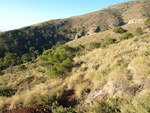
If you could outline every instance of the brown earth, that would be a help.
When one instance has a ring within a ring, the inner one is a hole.
[[[30,78],[32,79],[29,79],[21,83],[16,87],[17,89],[26,87],[26,86],[32,82],[33,82],[34,78]]]
[[[64,91],[61,97],[62,102],[62,106],[67,107],[69,106],[69,102],[75,98],[76,97],[75,90],[73,89],[69,89],[71,90],[64,90]]]

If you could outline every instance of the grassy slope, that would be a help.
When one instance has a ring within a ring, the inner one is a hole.
[[[24,64],[29,68],[23,72],[17,71],[17,67],[14,68],[15,70],[13,74],[11,74],[7,71],[10,69],[5,70],[6,74],[0,77],[1,87],[8,87],[15,88],[20,83],[28,79],[34,75],[34,81],[24,88],[20,88],[18,92],[14,96],[10,97],[0,97],[0,108],[8,107],[11,109],[16,107],[25,106],[34,106],[39,105],[40,97],[45,98],[46,95],[50,95],[55,93],[62,94],[63,90],[74,89],[77,97],[80,103],[76,110],[81,112],[84,108],[88,111],[91,111],[91,106],[87,103],[97,102],[94,100],[100,100],[106,98],[119,96],[119,98],[123,98],[125,100],[129,100],[132,102],[121,103],[122,109],[121,107],[121,111],[126,113],[134,108],[135,112],[139,110],[136,106],[141,98],[144,98],[142,102],[148,97],[146,96],[150,90],[149,87],[150,78],[149,77],[150,72],[149,68],[150,54],[149,50],[150,48],[150,35],[148,32],[141,36],[135,36],[134,38],[126,40],[120,42],[118,37],[122,35],[113,33],[112,30],[102,32],[73,41],[67,44],[72,46],[80,44],[84,44],[87,48],[90,41],[100,41],[110,36],[118,39],[119,43],[113,44],[104,49],[99,48],[89,52],[83,56],[79,56],[75,57],[74,67],[72,71],[70,76],[63,81],[61,79],[55,80],[51,80],[47,77],[48,73],[44,72],[45,70],[38,66],[38,62],[34,63],[30,63]],[[143,21],[123,26],[127,31],[134,33],[137,27],[141,26],[143,29]],[[86,93],[85,90],[87,88],[91,90],[90,94]],[[144,108],[140,109],[143,113],[142,109],[147,109],[143,107]],[[146,106],[148,104],[145,102]],[[89,109],[85,108],[88,107]]]

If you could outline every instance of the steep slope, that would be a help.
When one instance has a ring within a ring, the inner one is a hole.
[[[134,34],[136,29],[141,26],[143,33],[142,35],[132,37],[128,39],[120,40],[120,37],[125,34],[114,33],[113,38],[118,40],[104,48],[99,48],[86,52],[83,56],[77,55],[74,59],[74,65],[70,74],[69,72],[69,76],[64,79],[60,78],[54,79],[49,79],[49,72],[47,69],[40,66],[38,60],[24,64],[28,68],[22,72],[17,66],[13,68],[13,74],[8,71],[10,70],[6,68],[4,76],[0,76],[0,80],[1,92],[2,92],[6,89],[12,90],[12,88],[17,88],[21,84],[31,80],[32,78],[32,82],[28,83],[26,87],[20,87],[17,92],[11,94],[14,96],[10,96],[6,97],[3,93],[3,96],[0,96],[0,109],[12,109],[20,107],[28,107],[47,106],[51,107],[52,111],[56,113],[60,111],[69,112],[92,112],[96,113],[105,112],[113,112],[132,113],[137,112],[141,113],[148,112],[150,107],[149,100],[150,95],[149,94],[150,90],[149,86],[150,78],[149,79],[150,71],[150,33],[150,29],[144,26],[144,21],[129,24],[122,27],[128,31]],[[87,49],[89,42],[86,40],[96,41],[97,38],[104,35],[104,39],[107,39],[109,34],[113,34],[112,30],[107,30],[109,31],[102,32],[78,39],[69,43],[72,45],[76,42],[79,44],[84,44]],[[67,106],[72,106],[72,108],[64,108]],[[82,39],[88,43],[83,43]],[[93,36],[93,40],[89,38]]]
[[[30,53],[29,49],[33,49],[34,46],[34,51],[38,50],[41,54],[43,50],[43,49],[47,49],[52,47],[52,45],[54,45],[59,41],[68,41],[74,39],[79,38],[85,35],[89,35],[94,33],[95,32],[104,31],[115,27],[121,25],[134,22],[139,20],[150,16],[150,11],[149,13],[150,7],[150,1],[129,1],[131,2],[127,2],[108,7],[98,11],[80,16],[77,16],[65,19],[52,20],[42,23],[34,25],[20,29],[6,32],[0,34],[0,47],[1,45],[0,53],[0,57],[2,57],[9,52],[17,53],[20,56],[24,55],[22,54]]]

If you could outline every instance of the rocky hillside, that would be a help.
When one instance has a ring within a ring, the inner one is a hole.
[[[69,112],[73,113],[77,112],[78,113],[88,112],[99,113],[107,112],[120,113],[133,113],[137,112],[142,113],[148,113],[150,108],[149,99],[150,95],[149,94],[150,90],[149,85],[150,80],[149,76],[150,72],[149,68],[150,60],[150,28],[146,25],[150,25],[150,21],[145,22],[150,19],[145,19],[147,20],[143,20],[117,28],[118,30],[111,29],[107,31],[96,33],[92,35],[81,38],[68,43],[62,46],[57,49],[50,49],[44,52],[41,57],[33,62],[29,62],[22,64],[25,66],[15,66],[11,68],[8,68],[3,71],[4,75],[0,76],[0,109],[5,112],[24,111],[34,111],[34,112],[43,110],[55,113],[61,112],[65,113]],[[80,45],[81,50],[77,52],[75,51],[80,49],[76,47],[69,47],[66,45],[74,46],[80,44],[84,45],[84,47]],[[75,60],[72,62],[71,57]]]

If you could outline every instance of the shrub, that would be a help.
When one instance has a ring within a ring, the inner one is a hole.
[[[67,107],[60,106],[57,102],[55,103],[54,103],[52,112],[55,113],[76,113],[74,109],[70,107],[67,108]]]
[[[40,101],[41,105],[46,106],[46,105],[51,106],[52,106],[54,102],[56,102],[60,103],[60,97],[55,93],[50,95],[46,95],[43,97],[41,97]]]
[[[121,112],[120,109],[120,100],[117,98],[113,98],[115,99],[110,99],[106,101],[103,101],[103,100],[100,102],[95,106],[94,107],[92,110],[93,111],[96,113],[120,113]]]
[[[140,27],[139,26],[136,30],[136,35],[138,36],[143,34],[142,28]]]
[[[73,60],[74,62],[73,57],[76,55],[74,54],[80,50],[80,46],[78,47],[69,47],[68,45],[64,45],[62,46],[61,46],[55,50],[51,49],[44,51],[41,57],[40,58],[40,65],[46,67],[50,72],[51,77],[53,78],[57,77],[61,77],[63,78],[69,73],[67,72],[71,72],[73,65]]]
[[[114,43],[117,41],[115,38],[107,38],[106,40],[101,46],[102,49],[108,47],[106,46]]]
[[[118,33],[124,33],[126,31],[121,27],[120,26],[118,27],[114,29],[113,28],[113,32]]]
[[[99,48],[101,44],[98,42],[90,42],[90,48],[94,49],[95,48]]]
[[[128,33],[126,33],[119,39],[122,40],[128,39],[134,37],[132,33],[126,32]]]
[[[19,68],[19,71],[22,71],[27,69],[25,65],[21,65]]]
[[[4,88],[0,89],[0,96],[4,96],[9,97],[13,95],[16,95],[14,94],[18,91],[16,90],[14,90],[10,88]]]
[[[144,23],[145,26],[149,27],[150,25],[150,17],[146,19]]]

